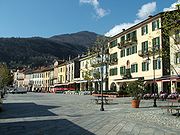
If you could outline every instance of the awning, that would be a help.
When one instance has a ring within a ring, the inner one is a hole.
[[[129,82],[138,80],[138,78],[133,78],[131,79],[114,79],[114,80],[116,83]]]
[[[68,85],[68,83],[63,83],[59,84],[54,84],[54,86],[57,86]]]

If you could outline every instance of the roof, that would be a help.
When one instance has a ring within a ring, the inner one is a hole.
[[[165,13],[165,12],[161,12],[153,16],[149,16],[149,18],[145,19],[147,20],[142,21],[139,23],[138,23],[135,25],[119,33],[112,37],[111,36],[111,40],[108,42],[111,42],[115,39],[126,34],[127,33],[128,33],[140,27],[141,27],[146,24],[153,21],[154,20],[155,20],[160,17],[161,17],[162,14]],[[166,11],[166,14],[168,12],[175,12],[179,10],[174,10],[172,11]]]

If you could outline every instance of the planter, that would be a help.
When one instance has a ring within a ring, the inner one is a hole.
[[[139,108],[140,100],[132,100],[131,104],[132,102],[132,108]]]

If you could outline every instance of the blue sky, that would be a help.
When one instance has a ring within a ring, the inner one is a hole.
[[[148,13],[153,15],[158,13],[164,10],[164,8],[168,8],[172,6],[172,4],[179,0],[0,0],[0,37],[30,37],[35,36],[48,37],[60,34],[73,33],[81,31],[90,31],[95,32],[99,34],[107,34],[112,35],[120,29],[121,29],[122,24],[126,27],[133,25],[136,22],[140,21],[145,18],[146,14],[142,13]],[[114,32],[109,32],[110,30],[114,30]],[[141,13],[138,15],[136,14]]]

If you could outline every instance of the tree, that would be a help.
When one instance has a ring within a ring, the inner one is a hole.
[[[174,66],[174,59],[170,59],[171,57],[169,56],[172,56],[176,54],[176,53],[180,51],[180,12],[179,8],[176,10],[172,11],[168,11],[161,14],[161,26],[162,38],[162,42],[163,46],[161,54],[164,61],[163,62],[163,66],[165,70],[163,71],[164,75],[170,75],[170,70],[175,70],[176,74],[177,73],[176,70]],[[179,7],[179,5],[176,6]]]
[[[141,97],[144,91],[144,80],[136,80],[138,81],[129,82],[127,85],[127,91],[134,100],[140,100]]]
[[[4,88],[6,86],[10,85],[12,83],[13,79],[11,75],[10,71],[5,64],[1,64],[0,62],[0,89]]]
[[[108,73],[107,69],[108,71],[109,59],[109,53],[108,44],[109,38],[108,38],[104,36],[101,36],[97,37],[97,38],[93,47],[92,46],[92,51],[95,56],[100,58],[99,61],[97,58],[95,62],[95,63],[92,64],[92,68],[93,66],[96,72],[97,70],[98,69],[96,68],[101,67],[99,71],[100,72],[98,72],[95,74],[93,75],[97,78],[99,78],[99,79],[98,79],[100,83],[100,77],[104,81],[105,78],[105,80],[106,84],[105,82],[105,89],[108,90]],[[103,77],[103,74],[105,74],[104,78]],[[107,73],[102,72],[104,71]],[[106,68],[105,70],[103,69]],[[102,85],[101,87],[103,87]]]

